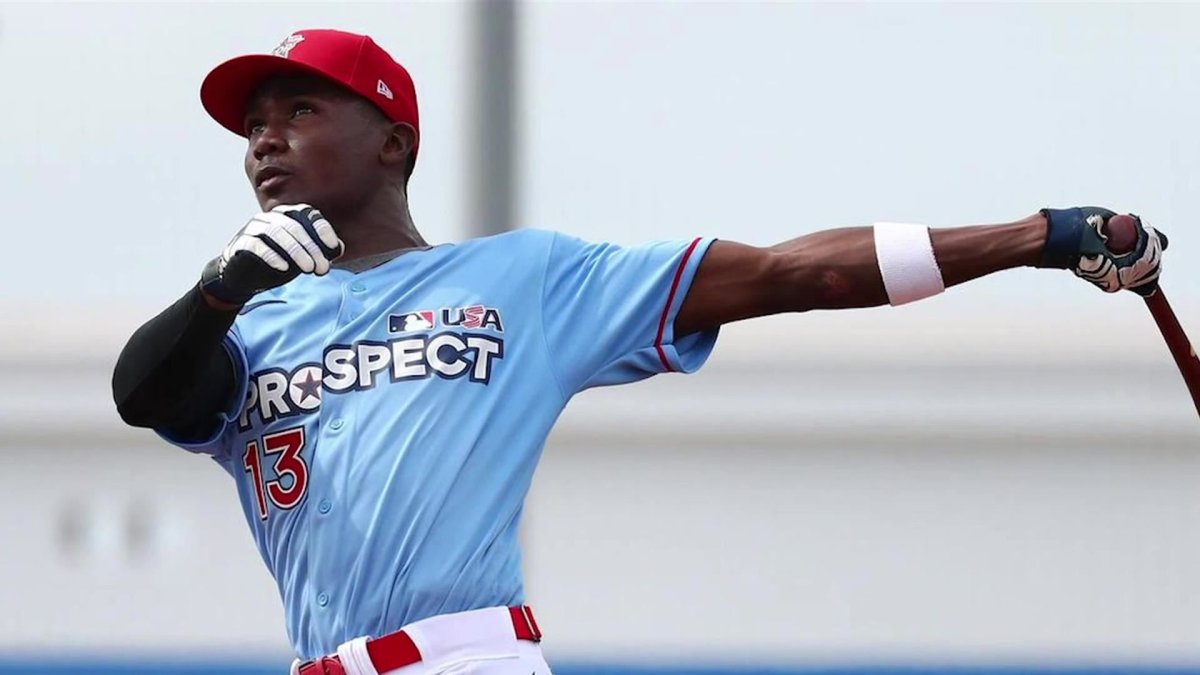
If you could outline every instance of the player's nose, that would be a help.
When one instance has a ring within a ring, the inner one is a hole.
[[[260,133],[252,139],[251,144],[252,153],[256,160],[260,161],[268,156],[282,152],[287,146],[286,139],[278,125],[266,124]]]

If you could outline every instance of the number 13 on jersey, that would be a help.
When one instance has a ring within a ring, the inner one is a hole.
[[[243,461],[245,470],[250,473],[254,486],[259,518],[265,521],[269,516],[267,499],[279,509],[290,510],[302,501],[308,483],[308,466],[300,455],[305,443],[304,427],[296,427],[263,436],[261,440],[262,456],[258,439],[247,443]],[[265,481],[262,470],[263,457],[274,458],[273,470],[276,477]]]

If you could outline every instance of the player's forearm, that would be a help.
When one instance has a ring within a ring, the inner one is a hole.
[[[1038,263],[1046,238],[1047,220],[1039,213],[1019,221],[1007,224],[931,230],[931,239],[945,285],[949,287],[999,271],[1019,267],[1032,267]]]
[[[874,233],[870,226],[817,232],[773,247],[772,287],[776,312],[865,307],[887,304],[888,300],[876,256]],[[949,287],[1001,270],[1037,264],[1046,236],[1046,220],[1039,214],[1013,223],[937,229],[929,230],[934,252],[945,286]]]

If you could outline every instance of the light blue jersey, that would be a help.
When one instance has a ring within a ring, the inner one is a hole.
[[[359,636],[379,636],[433,615],[525,602],[517,531],[525,496],[548,433],[571,396],[588,387],[629,382],[667,371],[691,372],[703,364],[715,343],[716,331],[674,338],[673,323],[711,239],[627,247],[590,244],[562,234],[528,230],[406,253],[378,267],[357,274],[335,268],[325,277],[305,276],[254,297],[236,320],[225,345],[235,362],[241,389],[212,440],[177,445],[211,455],[233,478],[256,543],[282,594],[289,634],[298,657],[312,658],[333,652],[340,643]]]

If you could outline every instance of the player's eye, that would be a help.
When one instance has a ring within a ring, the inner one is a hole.
[[[265,125],[262,121],[254,119],[248,119],[245,124],[245,130],[248,136],[252,137],[262,133],[265,128]]]
[[[314,112],[313,108],[310,104],[301,102],[303,103],[298,103],[293,106],[292,115],[293,118],[306,114],[310,114]]]

